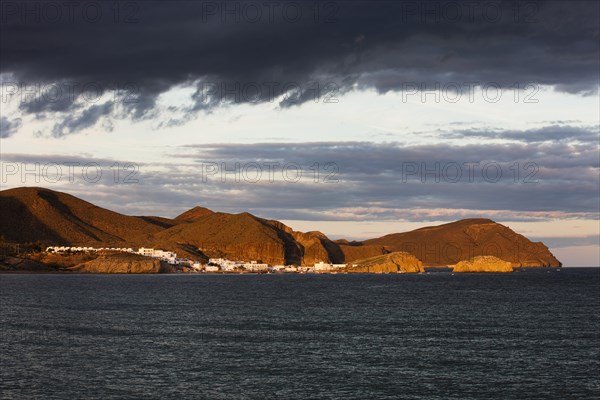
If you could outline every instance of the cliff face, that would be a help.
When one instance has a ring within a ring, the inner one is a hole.
[[[299,245],[302,253],[302,263],[305,265],[312,265],[321,261],[328,263],[332,261],[331,260],[328,250],[323,243],[329,240],[325,235],[319,232],[309,232],[305,233],[292,231],[292,236]]]
[[[347,267],[347,272],[368,273],[395,273],[399,272],[406,273],[413,273],[424,272],[423,263],[411,254],[403,252],[395,252],[384,255],[373,257],[353,262],[356,266]]]
[[[514,271],[511,263],[492,256],[478,256],[468,260],[461,261],[454,266],[453,272],[463,273],[468,272],[498,272],[509,273]]]
[[[112,255],[102,255],[95,259],[71,268],[74,271],[92,273],[119,274],[150,274],[175,272],[175,268],[160,260],[133,254],[116,254]]]

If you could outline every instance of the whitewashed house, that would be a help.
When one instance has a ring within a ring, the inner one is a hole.
[[[256,261],[252,261],[249,263],[244,263],[243,268],[249,271],[255,272],[259,272],[268,271],[269,265],[265,263],[259,263]]]

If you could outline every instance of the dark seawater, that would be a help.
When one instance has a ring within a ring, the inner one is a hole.
[[[509,274],[333,275],[150,275],[0,275],[1,367],[0,397],[8,399],[174,398],[239,399],[584,399],[600,398],[600,269],[564,269],[559,272],[529,272]]]

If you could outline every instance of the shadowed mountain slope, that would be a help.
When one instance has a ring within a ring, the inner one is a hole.
[[[271,264],[291,264],[314,263],[316,258],[329,261],[327,251],[321,246],[319,241],[310,234],[295,232],[290,228],[277,221],[271,221],[260,218],[248,213],[232,214],[211,212],[190,222],[180,224],[158,233],[152,235],[151,241],[155,247],[170,247],[188,245],[196,247],[205,255],[212,258],[220,257],[233,259],[262,261]]]
[[[40,241],[50,244],[77,245],[119,245],[132,242],[137,236],[160,231],[169,224],[164,220],[154,220],[150,217],[137,217],[123,215],[94,205],[69,194],[36,187],[26,187],[0,191],[0,233],[4,236],[5,240],[17,242],[29,242]]]

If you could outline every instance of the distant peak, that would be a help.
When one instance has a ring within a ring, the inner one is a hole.
[[[490,219],[486,218],[465,218],[467,219],[463,219],[436,226],[434,227],[441,227],[451,225],[466,225],[485,224],[489,224],[491,223],[496,224],[496,222]]]
[[[323,232],[316,230],[312,231],[309,231],[305,233],[307,234],[321,238],[327,238],[327,237]]]
[[[468,218],[466,219],[462,219],[455,222],[455,223],[459,223],[478,224],[483,224],[496,223],[496,222],[490,219],[486,218]]]
[[[208,215],[215,213],[210,209],[199,206],[196,206],[175,217],[175,220],[179,222],[193,222]]]
[[[243,213],[235,214],[242,217],[249,217],[254,219],[258,218],[252,214],[248,212],[241,212]]]
[[[41,187],[36,187],[33,186],[29,187],[19,187],[8,189],[6,189],[0,192],[9,193],[23,193],[21,194],[30,193],[34,193],[49,192],[60,193],[62,192],[57,192],[50,189],[45,188]]]
[[[205,212],[207,211],[212,213],[213,212],[209,209],[204,207],[198,206],[196,206],[187,211],[190,212]]]

